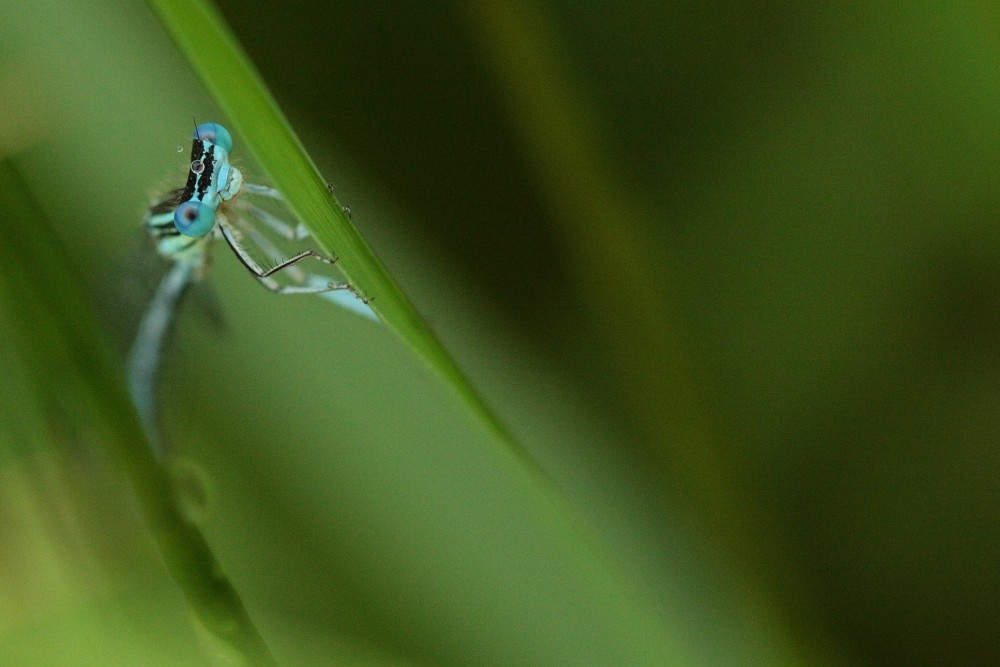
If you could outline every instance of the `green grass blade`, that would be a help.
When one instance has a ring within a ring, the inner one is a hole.
[[[463,402],[522,460],[531,459],[477,392],[428,327],[349,220],[327,188],[327,184],[293,132],[261,78],[219,15],[209,3],[198,0],[149,0],[150,5],[224,112],[238,142],[247,148],[324,250],[338,257],[338,266],[352,283],[373,301],[371,305],[385,323],[457,392]]]
[[[128,477],[147,526],[169,570],[186,597],[197,629],[217,665],[275,665],[275,661],[199,530],[177,506],[169,474],[155,460],[126,391],[120,367],[108,352],[79,287],[79,278],[23,179],[12,161],[0,159],[0,209],[5,213],[0,229],[0,298],[16,333],[13,340],[4,342],[6,350],[25,357],[34,369],[32,390],[43,401],[55,398],[74,407]]]

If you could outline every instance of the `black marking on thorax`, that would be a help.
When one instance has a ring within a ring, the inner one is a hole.
[[[205,148],[205,143],[195,138],[193,142],[191,157],[192,164],[199,160],[204,167],[200,174],[189,169],[188,179],[179,203],[194,199],[202,201],[212,183],[216,160],[214,156],[215,145],[210,143]]]

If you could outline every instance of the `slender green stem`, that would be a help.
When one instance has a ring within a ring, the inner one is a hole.
[[[744,512],[729,494],[734,486],[723,454],[687,351],[675,327],[674,295],[660,293],[663,285],[671,285],[672,265],[653,260],[644,230],[654,227],[627,195],[627,188],[602,161],[593,139],[597,122],[585,96],[577,89],[553,27],[542,9],[530,3],[495,0],[458,0],[497,80],[525,153],[552,212],[552,219],[581,291],[593,309],[593,322],[606,341],[615,367],[622,369],[628,408],[651,459],[664,464],[690,497],[718,522],[741,516]],[[719,528],[727,541],[743,541],[735,525]]]
[[[276,664],[232,585],[228,582],[203,535],[175,503],[172,485],[165,470],[155,461],[126,390],[120,368],[105,346],[78,286],[78,276],[13,162],[3,159],[0,163],[0,201],[5,214],[0,233],[0,293],[20,335],[4,344],[31,359],[36,367],[58,369],[58,373],[38,374],[35,390],[43,396],[52,393],[51,382],[62,381],[61,400],[75,401],[104,446],[128,477],[146,523],[168,569],[188,601],[195,624],[216,664],[268,666]]]
[[[772,527],[741,487],[726,452],[739,448],[727,442],[718,428],[689,347],[677,328],[679,295],[675,293],[669,252],[660,245],[653,257],[647,231],[658,226],[628,197],[628,187],[604,161],[595,140],[598,115],[575,84],[555,26],[539,4],[508,0],[457,0],[495,75],[525,152],[551,208],[553,220],[581,292],[590,296],[594,325],[605,341],[614,367],[621,370],[622,402],[634,426],[643,456],[658,465],[690,505],[709,538],[730,563],[756,601],[758,613],[769,619],[777,640],[788,642],[790,662],[801,660],[799,639],[791,634],[787,606],[798,602],[798,591],[790,590],[788,566],[772,547]]]

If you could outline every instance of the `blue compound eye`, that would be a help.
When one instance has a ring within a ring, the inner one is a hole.
[[[207,141],[220,147],[228,153],[232,150],[233,143],[232,138],[228,130],[222,126],[216,123],[203,123],[197,127],[192,138]]]
[[[179,205],[174,214],[174,224],[176,228],[182,235],[192,237],[200,237],[205,235],[213,229],[216,217],[215,210],[201,202],[190,200]]]

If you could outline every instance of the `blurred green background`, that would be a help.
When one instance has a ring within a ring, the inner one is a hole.
[[[532,479],[501,453],[481,426],[389,331],[312,299],[274,298],[219,247],[210,283],[226,326],[187,304],[163,379],[165,422],[185,475],[202,483],[201,526],[282,665],[368,664],[993,665],[1000,659],[1000,242],[995,168],[1000,148],[1000,9],[982,2],[811,5],[791,2],[544,3],[222,2],[218,5],[362,233],[486,397],[551,475],[600,544],[600,555],[587,552]],[[141,243],[140,219],[152,193],[183,175],[192,119],[225,121],[146,7],[126,0],[0,0],[0,158],[12,161],[70,253],[79,280],[120,359],[142,307],[128,270]],[[151,545],[122,478],[50,375],[5,344],[0,357],[0,665],[188,665],[204,660],[180,597]],[[17,341],[17,333],[0,295],[2,341]],[[608,590],[602,567],[621,575],[621,589]],[[236,160],[255,173],[236,136]]]

